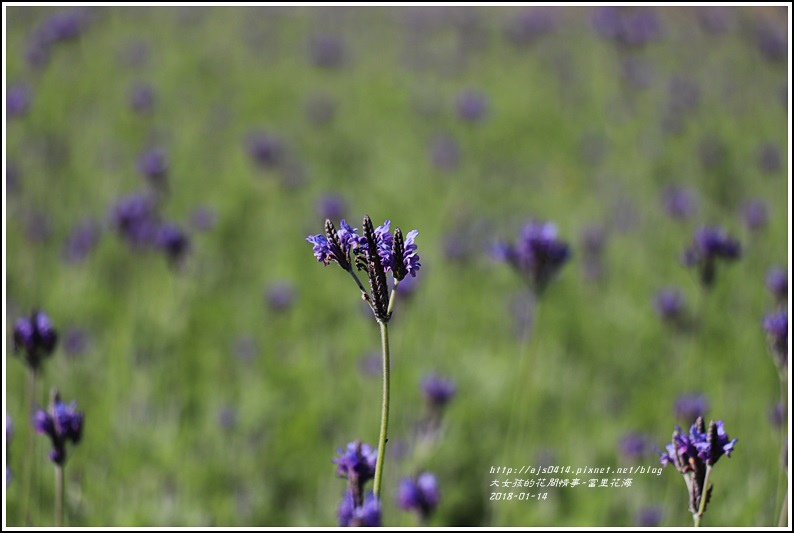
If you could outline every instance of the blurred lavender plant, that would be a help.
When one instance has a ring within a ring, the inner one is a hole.
[[[23,117],[27,112],[29,108],[31,100],[31,93],[28,85],[20,83],[9,84],[6,93],[6,119],[15,119]]]
[[[419,231],[413,229],[404,238],[400,227],[390,232],[390,219],[375,229],[368,214],[363,221],[363,237],[342,218],[339,231],[328,218],[325,222],[325,234],[310,235],[305,240],[313,245],[313,252],[317,260],[327,266],[332,262],[336,263],[351,276],[359,289],[363,299],[369,306],[380,328],[383,359],[383,387],[380,432],[374,480],[374,495],[379,503],[381,496],[382,474],[387,438],[390,395],[390,357],[387,325],[391,317],[399,283],[409,275],[415,276],[421,267],[415,241]],[[371,288],[368,293],[355,271],[365,271]],[[390,291],[386,274],[391,271],[393,283]],[[353,500],[360,504],[362,500]]]
[[[664,512],[662,508],[658,506],[648,506],[641,509],[637,514],[635,518],[635,526],[642,527],[648,528],[653,527],[658,527],[662,520],[664,515]]]
[[[666,445],[666,452],[659,452],[662,465],[672,464],[684,477],[690,495],[689,504],[689,509],[693,516],[694,526],[698,527],[711,497],[713,486],[708,484],[712,468],[723,455],[730,456],[738,439],[730,440],[724,429],[723,420],[711,421],[707,430],[702,417],[699,417],[691,427],[689,435],[683,433],[677,425],[672,437],[672,441]]]
[[[101,229],[97,221],[92,218],[85,218],[75,225],[65,243],[63,249],[63,259],[69,263],[79,263],[85,260],[98,243],[101,236]]]
[[[381,509],[379,501],[372,492],[368,492],[361,506],[356,506],[350,493],[346,491],[340,504],[337,513],[338,523],[340,527],[381,527]]]
[[[142,152],[138,158],[136,165],[138,171],[156,191],[162,192],[166,192],[168,188],[167,179],[169,168],[169,162],[167,154],[163,149],[156,148]]]
[[[745,201],[741,208],[741,214],[745,226],[750,232],[755,233],[764,229],[768,223],[768,214],[767,205],[761,199],[755,198]]]
[[[777,305],[780,306],[785,306],[788,299],[788,284],[787,273],[785,270],[776,267],[769,270],[766,276],[766,287],[774,297]]]
[[[273,168],[278,166],[282,163],[284,156],[284,149],[282,140],[273,133],[260,130],[253,130],[246,136],[246,147],[250,156],[257,165],[261,168]]]
[[[191,247],[190,239],[187,233],[176,224],[172,222],[166,222],[158,225],[155,237],[155,242],[158,248],[163,251],[172,267],[178,267],[183,264]]]
[[[76,403],[72,402],[68,404],[61,402],[58,390],[52,389],[48,410],[38,409],[33,417],[32,424],[37,433],[47,435],[50,439],[52,446],[49,456],[50,460],[55,464],[56,480],[55,524],[58,528],[63,525],[64,477],[64,468],[67,457],[67,444],[77,445],[82,438],[84,422],[84,416],[82,412],[76,410]]]
[[[676,419],[686,421],[686,423],[690,423],[700,417],[704,416],[709,411],[709,403],[705,395],[698,393],[690,393],[679,395],[674,404],[674,414]]]
[[[445,408],[455,395],[456,391],[456,384],[449,378],[434,374],[430,374],[423,377],[421,381],[421,388],[427,409],[427,417],[425,421],[422,425],[423,435],[431,437],[436,434],[440,426],[443,413]]]
[[[788,351],[788,311],[784,308],[777,312],[766,316],[763,323],[763,327],[768,336],[769,344],[772,351],[775,356],[775,361],[783,376],[787,367]]]
[[[583,255],[583,260],[582,267],[585,280],[590,281],[598,281],[604,277],[603,253],[607,238],[607,233],[603,226],[599,225],[588,225],[583,228],[580,233],[580,243]]]
[[[773,63],[784,63],[788,55],[788,38],[787,33],[784,29],[766,22],[765,24],[759,24],[755,33],[757,47],[765,59]]]
[[[29,317],[23,317],[17,320],[14,329],[14,347],[16,354],[23,353],[25,363],[31,371],[36,372],[40,369],[44,360],[52,355],[58,339],[57,330],[53,327],[49,318],[45,313],[39,310],[34,310]]]
[[[159,220],[159,216],[157,212],[157,205],[153,198],[147,194],[141,193],[136,193],[121,198],[110,208],[110,218],[113,225],[123,240],[134,250],[138,250],[154,246]]]
[[[485,95],[479,92],[471,90],[460,91],[456,101],[456,108],[458,115],[463,121],[471,123],[477,123],[483,121],[486,117],[488,113],[488,101]]]
[[[404,510],[416,512],[422,525],[426,524],[429,518],[438,505],[440,498],[437,479],[434,475],[428,472],[423,472],[414,478],[405,478],[401,481],[398,492],[397,499],[398,506]]]
[[[690,325],[690,321],[687,315],[686,306],[683,293],[679,290],[675,288],[668,287],[662,289],[657,292],[654,298],[654,308],[661,319],[667,324],[679,330],[685,330]]]
[[[698,207],[698,202],[696,194],[691,188],[671,185],[665,188],[662,192],[661,198],[663,207],[668,216],[674,219],[684,221],[691,219],[696,214]]]
[[[320,218],[324,220],[331,219],[340,219],[344,218],[347,206],[346,200],[341,196],[337,194],[327,194],[320,197],[315,204],[315,211]]]
[[[517,48],[524,48],[529,47],[556,29],[557,21],[550,9],[528,8],[510,16],[505,26],[504,31],[505,37],[511,44]]]
[[[127,96],[128,103],[131,109],[138,114],[143,115],[151,113],[155,102],[155,92],[150,84],[142,82],[136,82],[130,86]]]
[[[722,228],[716,227],[701,227],[695,231],[692,243],[683,253],[683,261],[686,266],[697,268],[702,287],[709,289],[713,284],[716,277],[716,265],[719,260],[733,261],[741,257],[741,247],[738,241],[728,236]]]
[[[309,45],[310,58],[312,63],[318,67],[328,69],[335,69],[340,67],[345,63],[346,57],[346,50],[344,41],[339,37],[331,35],[316,35],[311,38]]]
[[[279,313],[288,310],[291,306],[295,297],[295,291],[293,285],[288,282],[277,282],[272,284],[267,288],[266,295],[266,301],[269,308],[273,311]]]
[[[644,458],[644,457],[650,449],[650,445],[648,437],[642,434],[632,431],[624,434],[619,441],[619,452],[621,458],[628,462],[636,461]]]
[[[33,29],[30,36],[26,56],[28,63],[35,68],[44,68],[49,62],[52,48],[59,43],[64,43],[77,40],[89,26],[90,20],[88,7],[76,7],[71,9],[54,13]]]
[[[655,10],[644,7],[625,7],[605,6],[594,9],[592,23],[597,34],[601,37],[612,42],[619,47],[626,48],[641,48],[653,41],[659,39],[661,35],[661,27],[658,19]]]
[[[338,456],[331,461],[337,465],[337,475],[347,479],[348,485],[338,510],[337,514],[340,527],[369,526],[380,526],[380,511],[379,498],[371,493],[365,498],[364,488],[366,483],[375,477],[376,473],[378,454],[371,446],[360,441],[349,442],[345,448],[338,448],[337,452]]]

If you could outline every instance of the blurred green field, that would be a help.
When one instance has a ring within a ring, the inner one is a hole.
[[[649,505],[662,509],[662,526],[690,526],[685,485],[671,466],[658,475],[636,475],[628,488],[549,489],[547,501],[489,502],[492,465],[661,466],[652,448],[640,459],[621,455],[620,438],[635,430],[663,449],[676,423],[673,404],[681,393],[703,392],[711,405],[706,418],[722,419],[730,436],[739,438],[735,453],[713,469],[714,493],[703,523],[708,526],[777,526],[783,484],[781,444],[789,426],[774,427],[767,415],[782,393],[761,321],[775,306],[763,282],[769,267],[789,268],[788,57],[770,59],[757,42],[763,31],[789,33],[787,8],[725,8],[722,31],[714,31],[695,8],[655,8],[661,33],[644,47],[621,47],[594,32],[592,8],[551,8],[549,28],[517,43],[508,31],[536,8],[129,8],[92,8],[80,38],[53,46],[47,66],[35,68],[25,59],[32,31],[65,7],[7,7],[6,87],[23,83],[31,97],[24,114],[6,119],[5,156],[17,175],[6,179],[5,399],[15,430],[7,450],[12,479],[4,490],[8,526],[22,526],[23,463],[30,431],[24,365],[13,353],[13,323],[36,307],[46,311],[62,335],[58,350],[46,364],[37,400],[43,404],[53,385],[85,412],[86,434],[67,462],[67,524],[75,526],[333,526],[345,482],[335,476],[334,450],[355,438],[377,445],[381,379],[362,371],[362,360],[380,348],[378,330],[349,277],[334,265],[325,268],[315,260],[305,236],[323,231],[316,204],[327,193],[345,198],[345,217],[360,229],[363,214],[419,233],[420,274],[414,295],[397,301],[392,327],[392,399],[383,520],[389,526],[420,525],[393,501],[400,478],[425,469],[437,474],[442,497],[429,526],[632,526]],[[118,198],[148,187],[136,169],[138,154],[154,147],[167,151],[169,188],[162,214],[188,230],[194,208],[204,206],[215,214],[212,229],[190,230],[191,250],[182,268],[173,268],[160,252],[131,250],[110,225],[109,211]],[[519,276],[487,254],[498,239],[512,240],[528,217],[554,221],[574,255],[542,297],[531,336],[518,335],[516,306],[530,297]],[[695,228],[705,223],[721,225],[742,242],[743,258],[720,268],[714,288],[706,294],[679,258]],[[419,379],[432,371],[450,377],[458,384],[437,443],[414,447],[415,428],[424,410]],[[52,526],[53,487],[46,438],[36,435],[30,525]],[[679,286],[700,323],[693,333],[672,332],[651,305],[657,289]],[[87,216],[102,222],[102,238],[83,262],[64,262],[64,245],[74,226]],[[606,228],[602,279],[586,280],[580,234],[590,224]],[[246,135],[259,128],[283,142],[282,163],[263,170],[246,153]],[[689,221],[672,220],[664,211],[659,195],[671,184],[693,188],[700,206]],[[481,122],[465,122],[456,114],[456,98],[467,89],[487,96],[487,114]],[[429,150],[439,135],[454,139],[460,150],[456,169],[435,166]],[[695,102],[674,117],[681,127],[668,128],[676,78],[696,86]],[[741,208],[750,197],[765,202],[768,225],[753,233],[742,223]],[[127,102],[131,85],[150,83],[155,100],[149,113],[135,113]],[[268,305],[267,292],[281,282],[294,288],[294,302],[281,312]],[[63,339],[70,327],[87,330],[91,341],[81,354],[67,355]],[[757,159],[764,144],[780,151],[781,168],[764,170]],[[318,37],[340,44],[325,66],[316,64]],[[311,118],[323,101],[334,110],[327,121]],[[451,238],[465,243],[464,257],[450,257]]]

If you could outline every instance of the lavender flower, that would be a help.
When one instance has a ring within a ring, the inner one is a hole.
[[[280,283],[275,283],[268,288],[266,298],[267,303],[270,309],[276,312],[282,312],[287,310],[292,305],[295,295],[294,287],[291,283],[285,282],[278,282]]]
[[[169,164],[168,157],[165,151],[161,149],[152,149],[142,153],[139,157],[136,165],[138,171],[150,184],[159,189],[165,187],[169,168]]]
[[[167,222],[160,225],[157,230],[155,238],[155,243],[166,255],[169,261],[172,265],[176,265],[183,261],[190,249],[190,240],[188,235],[177,225],[171,222]]]
[[[139,114],[147,114],[151,112],[153,108],[155,100],[155,92],[151,85],[141,82],[135,83],[129,88],[127,98],[130,108],[135,112]]]
[[[766,286],[775,298],[778,305],[784,304],[788,299],[788,287],[787,272],[780,268],[771,268],[766,275]]]
[[[70,263],[78,263],[84,261],[86,258],[99,242],[101,235],[101,230],[98,222],[91,218],[86,218],[81,221],[75,226],[64,244],[63,255],[64,259]]]
[[[769,343],[773,351],[777,358],[777,362],[780,368],[784,370],[787,366],[788,348],[788,324],[787,309],[781,309],[780,311],[766,316],[763,323],[764,330],[766,331],[769,339]]]
[[[13,119],[23,117],[27,112],[29,108],[31,99],[30,89],[27,85],[18,83],[9,85],[7,89],[6,100],[6,113],[7,119]]]
[[[320,218],[324,220],[329,219],[339,219],[344,218],[344,215],[347,210],[347,204],[345,200],[341,195],[329,194],[323,196],[318,199],[315,205],[315,211]]]
[[[421,382],[421,388],[427,403],[432,409],[440,409],[446,406],[456,393],[456,388],[455,384],[451,379],[434,374],[424,376]]]
[[[687,220],[691,218],[697,213],[698,203],[695,192],[689,188],[677,186],[668,186],[662,192],[662,204],[665,211],[671,218],[679,220]]]
[[[723,229],[716,227],[703,227],[696,230],[692,243],[689,248],[684,251],[683,260],[686,266],[698,268],[701,284],[706,288],[712,287],[716,274],[716,264],[718,259],[735,260],[741,256],[741,248],[738,241],[728,236]]]
[[[709,404],[705,395],[699,393],[681,394],[676,400],[674,406],[674,411],[675,417],[679,420],[683,420],[689,423],[694,420],[705,415],[709,408]]]
[[[373,493],[368,493],[362,504],[356,507],[353,497],[349,491],[345,491],[345,493],[337,511],[338,523],[340,527],[381,527],[381,512],[380,503]]]
[[[359,441],[348,443],[345,448],[338,448],[337,451],[338,456],[331,461],[337,465],[337,474],[342,477],[349,479],[353,477],[363,483],[374,477],[377,455],[377,451],[367,444]]]
[[[494,255],[497,259],[507,262],[522,276],[528,281],[537,294],[542,294],[549,282],[569,259],[571,254],[569,246],[558,239],[556,225],[550,222],[539,222],[533,220],[526,224],[522,229],[515,245],[504,243],[498,243],[494,250]]]
[[[154,245],[159,223],[159,218],[154,200],[149,195],[137,193],[120,198],[111,208],[110,215],[112,223],[122,238],[133,248],[140,248]]]
[[[329,69],[338,68],[342,66],[346,58],[344,41],[341,38],[330,35],[320,35],[312,37],[310,44],[310,57],[313,64],[318,67]]]
[[[619,442],[619,448],[620,456],[627,461],[636,461],[641,459],[645,456],[649,449],[649,441],[646,436],[635,432],[628,432],[622,436]]]
[[[686,325],[686,308],[683,294],[680,290],[673,288],[665,288],[658,291],[654,299],[654,307],[658,315],[667,323],[677,327],[682,328]]]
[[[593,14],[592,22],[598,35],[605,39],[609,40],[622,47],[642,47],[659,38],[661,34],[660,25],[654,10],[646,8],[632,8],[607,6],[596,8]]]
[[[639,527],[658,527],[663,519],[664,511],[660,506],[649,506],[641,509],[637,514],[635,520],[635,525]]]
[[[249,133],[246,140],[246,144],[247,150],[250,156],[259,167],[264,168],[271,168],[279,166],[282,162],[284,157],[284,150],[282,140],[274,134],[260,130],[256,130]]]
[[[54,463],[60,466],[64,464],[67,458],[66,444],[70,442],[75,445],[81,440],[84,423],[84,417],[82,412],[76,410],[76,404],[72,402],[68,404],[61,402],[58,393],[54,390],[48,410],[38,409],[33,416],[33,426],[37,433],[45,434],[51,439],[52,447],[49,456]]]
[[[742,217],[745,225],[750,232],[757,232],[765,228],[768,222],[768,214],[766,205],[761,199],[750,199],[743,204],[742,209]]]
[[[52,325],[48,316],[42,311],[34,310],[29,317],[23,317],[17,320],[14,329],[14,348],[17,353],[24,351],[26,364],[34,371],[39,369],[43,361],[53,353],[58,339],[58,332]]]
[[[437,480],[433,474],[427,472],[423,472],[414,479],[410,478],[403,479],[400,485],[397,500],[399,507],[405,510],[417,512],[422,522],[426,521],[438,505],[440,497]]]
[[[470,90],[459,93],[456,103],[456,107],[459,117],[464,121],[472,123],[481,122],[486,116],[488,112],[488,101],[484,94]]]
[[[516,47],[528,47],[530,46],[555,29],[557,23],[550,10],[534,8],[525,9],[511,17],[505,27],[505,36],[510,43]]]
[[[784,29],[768,24],[763,24],[758,27],[756,31],[756,40],[758,48],[764,58],[769,61],[775,63],[779,62],[781,63],[785,62],[788,55],[788,42],[787,33]]]

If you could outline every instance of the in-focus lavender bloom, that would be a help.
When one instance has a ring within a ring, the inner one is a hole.
[[[66,446],[69,441],[74,445],[78,444],[82,437],[84,422],[83,412],[77,411],[75,401],[67,404],[60,401],[58,394],[54,392],[48,410],[39,409],[34,413],[32,423],[37,433],[46,435],[50,438],[52,446],[49,456],[54,463],[61,466],[65,463],[67,456]]]
[[[706,486],[706,475],[708,470],[715,465],[723,455],[730,456],[734,449],[738,439],[729,439],[722,420],[711,421],[707,430],[703,418],[699,417],[691,427],[689,434],[683,433],[680,427],[676,426],[671,442],[666,445],[665,452],[659,452],[662,465],[672,464],[681,474],[685,476],[690,494],[689,508],[697,525],[710,500],[713,485]]]
[[[210,207],[199,205],[192,210],[190,214],[190,224],[192,229],[196,231],[203,232],[211,230],[214,226],[216,222],[216,216],[214,211]]]
[[[667,323],[679,327],[685,326],[687,321],[685,301],[682,292],[675,288],[664,288],[657,292],[654,299],[654,308],[659,316]]]
[[[765,143],[758,148],[758,164],[762,171],[769,174],[775,173],[779,171],[781,167],[781,159],[780,152],[777,147],[777,146],[771,143]]]
[[[439,503],[440,497],[437,480],[433,474],[427,472],[423,472],[414,479],[410,478],[405,478],[401,481],[397,497],[398,506],[402,509],[417,512],[423,524],[428,519]]]
[[[488,113],[488,100],[484,94],[471,90],[466,90],[459,93],[456,102],[456,107],[458,115],[462,120],[472,123],[480,122],[485,119]]]
[[[676,400],[674,406],[674,414],[677,419],[690,423],[700,417],[704,416],[709,409],[709,403],[704,394],[697,393],[681,394]]]
[[[34,371],[39,369],[43,361],[52,354],[56,346],[58,338],[58,332],[52,325],[48,316],[42,311],[34,310],[29,317],[18,318],[14,328],[14,350],[18,353],[24,351],[25,362]]]
[[[635,432],[628,432],[621,437],[619,444],[619,451],[621,458],[629,462],[640,460],[647,454],[650,449],[650,443],[648,437],[642,434]]]
[[[774,427],[778,428],[782,427],[783,424],[786,419],[786,415],[784,406],[782,402],[777,402],[769,409],[768,414],[768,418],[770,422]]]
[[[580,233],[580,240],[583,257],[583,262],[582,266],[585,280],[592,281],[602,279],[604,270],[603,261],[603,253],[606,242],[607,236],[606,230],[600,225],[588,225],[583,228]]]
[[[31,98],[30,88],[24,84],[17,83],[11,84],[7,87],[6,100],[6,115],[7,119],[20,118],[26,114],[30,106]]]
[[[771,268],[766,275],[766,287],[775,298],[776,302],[780,305],[788,301],[788,285],[787,272],[780,268]]]
[[[341,527],[381,527],[381,510],[379,501],[371,492],[367,494],[360,506],[356,506],[353,497],[349,491],[346,490],[337,512],[338,524]]]
[[[342,196],[335,194],[328,194],[320,197],[315,204],[315,212],[322,220],[331,219],[331,220],[344,218],[347,208],[347,202]]]
[[[153,198],[146,194],[136,193],[121,198],[111,207],[110,216],[113,225],[121,237],[131,246],[135,248],[154,246],[159,224],[159,218],[156,204]]]
[[[781,309],[780,311],[766,316],[763,323],[763,328],[767,333],[769,340],[770,346],[777,358],[776,360],[781,369],[787,369],[788,347],[788,322],[787,309]]]
[[[71,357],[76,357],[84,354],[91,344],[91,340],[89,332],[83,328],[73,327],[68,327],[63,333],[63,347],[65,354]]]
[[[156,188],[162,188],[166,186],[166,180],[169,169],[169,162],[168,157],[165,151],[161,149],[152,149],[141,153],[137,161],[136,166],[139,173],[152,185]]]
[[[453,137],[446,136],[439,136],[432,140],[430,147],[430,158],[435,168],[442,171],[451,171],[457,169],[460,163],[460,149],[458,144]]]
[[[770,24],[761,24],[756,31],[756,40],[758,48],[764,58],[771,62],[777,63],[778,62],[782,63],[786,61],[788,54],[788,39],[786,29]]]
[[[184,260],[190,249],[190,238],[179,226],[171,222],[165,222],[158,227],[155,239],[156,244],[160,249],[164,251],[170,263],[174,265],[178,264]]]
[[[696,214],[698,207],[698,200],[695,191],[690,188],[672,185],[665,188],[662,192],[661,198],[663,207],[665,211],[671,218],[679,220],[687,220],[691,218]]]
[[[441,376],[435,374],[431,374],[424,377],[421,382],[421,388],[427,404],[433,409],[440,409],[446,406],[456,393],[456,385],[451,379]]]
[[[768,213],[766,203],[759,199],[751,199],[742,204],[742,217],[745,225],[750,232],[757,232],[765,228],[768,222]]]
[[[352,265],[350,256],[351,252],[355,253],[361,246],[360,239],[362,238],[356,233],[357,229],[352,227],[343,219],[340,222],[341,229],[337,230],[329,220],[326,220],[326,235],[319,234],[307,236],[306,241],[313,245],[313,252],[318,261],[327,266],[330,262],[335,262],[346,271],[351,271]]]
[[[273,133],[256,130],[249,133],[246,139],[246,147],[250,156],[259,167],[264,168],[272,168],[276,167],[282,163],[284,155],[284,149],[282,140]]]
[[[549,282],[570,258],[571,254],[569,246],[558,238],[556,225],[550,222],[541,222],[532,220],[523,227],[515,245],[502,242],[497,244],[493,252],[494,258],[507,262],[523,277],[527,280],[538,295],[542,294]]]
[[[622,47],[642,47],[661,37],[661,28],[655,10],[643,7],[624,7],[606,6],[597,8],[593,12],[592,21],[597,34],[604,39],[609,40]]]
[[[328,96],[319,94],[312,97],[306,104],[305,111],[307,119],[313,124],[318,125],[322,125],[330,123],[334,118],[336,114],[336,102]],[[324,217],[327,218],[340,218],[338,217]]]
[[[741,247],[738,241],[728,236],[722,228],[716,227],[701,227],[695,231],[692,243],[683,253],[683,261],[686,266],[698,268],[701,285],[707,289],[713,285],[716,275],[716,265],[718,260],[737,260],[741,254]]]
[[[139,114],[147,114],[151,112],[153,108],[155,100],[155,92],[150,84],[141,82],[134,83],[129,89],[127,97],[130,108],[135,112]]]
[[[344,63],[346,59],[346,51],[344,41],[339,37],[331,35],[318,35],[311,38],[309,45],[310,57],[311,61],[315,66],[328,69],[340,68]]]
[[[84,261],[99,242],[101,235],[101,229],[98,222],[92,218],[85,218],[75,225],[65,243],[64,242],[63,255],[64,259],[70,263],[78,263]]]
[[[508,41],[513,45],[517,47],[528,47],[530,46],[555,29],[557,22],[550,9],[527,8],[517,13],[511,15],[505,26],[504,34]]]
[[[269,286],[266,293],[266,301],[269,308],[275,312],[284,312],[290,308],[295,298],[295,290],[293,285],[288,282],[278,282]]]

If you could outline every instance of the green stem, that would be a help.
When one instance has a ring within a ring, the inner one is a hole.
[[[365,288],[354,271],[354,266],[351,265],[351,267],[348,271],[352,278],[354,279],[362,294],[368,297],[367,292]]]
[[[388,327],[386,322],[379,321],[383,358],[383,383],[382,408],[379,440],[374,481],[374,493],[376,498],[380,499],[382,480],[382,476],[387,438],[389,407],[390,383],[390,365],[389,350]],[[393,293],[389,308],[391,308],[394,292]]]
[[[701,499],[698,511],[694,518],[694,527],[700,527],[700,521],[704,513],[707,499],[708,491],[708,483],[712,467],[711,465],[707,465],[703,484],[702,489]]]
[[[24,467],[23,490],[23,496],[21,509],[22,517],[21,526],[26,526],[30,523],[29,516],[30,494],[32,485],[33,469],[34,462],[33,457],[35,444],[34,437],[34,430],[28,426],[27,448],[25,452]],[[33,368],[29,366],[27,378],[27,404],[29,411],[29,415],[32,419],[36,404],[37,371]]]
[[[63,508],[64,486],[64,465],[55,465],[55,527],[62,527],[63,523]]]

